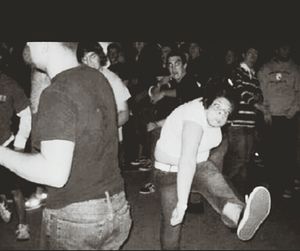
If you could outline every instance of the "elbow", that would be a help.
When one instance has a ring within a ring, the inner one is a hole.
[[[54,180],[51,182],[52,183],[47,185],[57,188],[63,188],[67,182],[67,179],[58,179]]]

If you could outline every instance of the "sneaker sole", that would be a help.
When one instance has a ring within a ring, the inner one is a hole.
[[[250,195],[245,209],[243,217],[238,227],[237,231],[237,235],[239,239],[243,241],[247,241],[251,239],[257,231],[259,227],[270,213],[271,205],[271,197],[269,191],[264,187],[256,187]]]
[[[137,170],[145,172],[148,171],[149,171],[153,168],[142,168],[142,167]]]
[[[38,209],[45,205],[45,203],[42,203],[38,205],[33,207],[27,208],[25,208],[26,211],[30,211]]]
[[[155,192],[156,191],[145,192],[139,191],[140,194],[150,194]]]

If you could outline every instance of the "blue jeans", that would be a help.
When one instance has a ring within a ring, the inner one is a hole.
[[[254,153],[255,128],[240,127],[234,126],[229,126],[227,132],[229,145],[227,154],[225,160],[224,174],[226,175],[233,184],[239,193],[243,195],[247,193],[248,186],[247,179],[248,171],[250,167],[251,159]]]
[[[236,227],[236,224],[224,215],[222,213],[224,205],[229,202],[240,205],[244,208],[244,202],[240,201],[224,178],[221,172],[211,160],[197,164],[196,171],[192,185],[192,190],[201,194],[209,203],[221,216],[221,218],[225,225],[232,228]],[[170,225],[171,214],[177,203],[177,173],[165,172],[155,169],[154,174],[155,185],[157,186],[160,195],[161,213],[160,238],[161,248],[167,250],[175,250],[180,248],[180,240],[182,227],[182,223],[174,227]]]
[[[129,206],[124,192],[121,192],[112,196],[109,196],[110,200],[106,199],[98,199],[75,203],[69,205],[60,209],[53,209],[45,208],[43,212],[42,225],[40,243],[40,249],[54,250],[71,250],[75,249],[80,250],[118,250],[120,247],[128,237],[132,223]]]

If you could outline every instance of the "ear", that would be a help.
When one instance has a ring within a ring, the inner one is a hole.
[[[187,63],[186,63],[183,65],[184,69],[188,68],[187,67]]]

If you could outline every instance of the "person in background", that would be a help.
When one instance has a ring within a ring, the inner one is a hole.
[[[129,111],[127,101],[131,96],[128,89],[119,77],[114,73],[107,68],[103,67],[106,63],[107,58],[106,58],[100,45],[96,42],[79,42],[78,47],[77,54],[79,62],[81,62],[93,68],[98,70],[106,77],[112,88],[116,102],[117,109],[118,115],[119,139],[119,146],[120,144],[119,152],[119,156],[121,168],[123,169],[125,164],[124,161],[123,139],[122,126],[128,121],[129,117]]]
[[[274,57],[268,62],[261,67],[258,73],[258,77],[264,97],[264,105],[269,109],[271,117],[271,123],[266,132],[267,136],[266,151],[266,162],[267,166],[266,173],[267,182],[271,187],[272,191],[282,195],[282,197],[288,199],[293,197],[293,182],[296,177],[296,150],[297,128],[297,112],[299,112],[300,74],[299,66],[291,59],[292,48],[290,42],[279,42],[274,50]]]
[[[239,103],[237,107],[237,111],[231,119],[227,130],[228,142],[228,150],[225,157],[224,172],[240,195],[246,194],[250,188],[248,173],[250,169],[252,158],[254,154],[254,143],[256,131],[256,124],[258,113],[261,112],[264,116],[265,122],[269,124],[270,116],[268,109],[263,105],[263,97],[259,82],[256,75],[254,68],[258,58],[258,50],[257,46],[254,42],[244,45],[242,56],[242,62],[234,70],[230,81],[232,84],[239,97]]]
[[[0,144],[3,149],[12,149],[19,153],[25,151],[26,143],[31,131],[31,116],[30,103],[23,90],[15,80],[5,74],[1,70],[0,75]],[[9,222],[11,218],[11,213],[8,208],[7,205],[6,195],[11,192],[13,196],[13,200],[15,204],[18,221],[16,233],[16,240],[28,240],[30,237],[30,232],[26,217],[26,213],[24,203],[24,196],[22,190],[24,189],[26,181],[3,167],[2,161],[0,164],[0,194],[1,192],[0,201],[0,216],[5,222]],[[11,128],[14,114],[19,118],[19,125],[16,134],[12,132]],[[6,60],[3,57],[2,60]]]
[[[148,94],[152,103],[156,105],[155,115],[153,121],[147,125],[149,131],[151,126],[153,130],[156,129],[152,134],[152,141],[151,145],[152,153],[152,158],[154,161],[154,150],[156,142],[159,137],[161,128],[166,118],[175,108],[184,103],[194,99],[202,96],[203,94],[201,85],[199,84],[193,76],[186,71],[187,65],[186,57],[182,51],[177,49],[175,49],[169,53],[167,57],[169,76],[164,76],[158,84],[150,87],[148,91]],[[146,184],[140,189],[140,193],[147,194],[155,192],[155,187],[153,182],[146,182]]]

